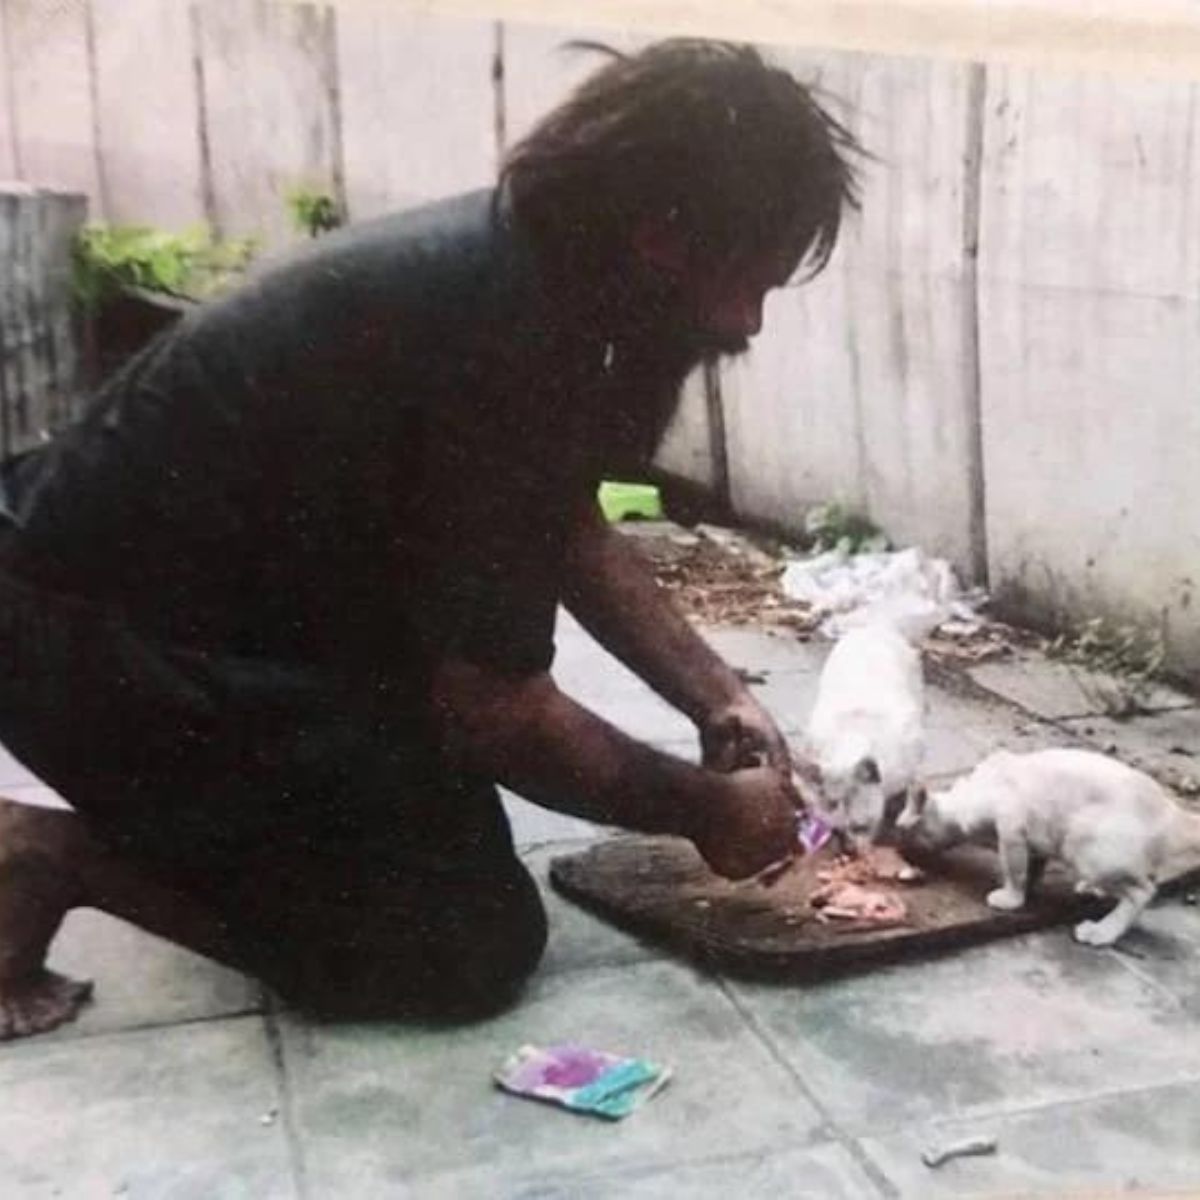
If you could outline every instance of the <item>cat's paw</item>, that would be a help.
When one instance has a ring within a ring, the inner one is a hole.
[[[987,905],[994,910],[1003,911],[1013,911],[1023,907],[1025,899],[1021,893],[1011,888],[1001,887],[988,893],[986,900]]]
[[[1101,898],[1105,895],[1102,890],[1087,880],[1079,879],[1074,886],[1074,891],[1077,895],[1096,898]]]
[[[1082,921],[1074,927],[1073,933],[1075,940],[1083,944],[1095,947],[1104,947],[1112,945],[1117,939],[1110,930],[1105,928],[1102,921]]]

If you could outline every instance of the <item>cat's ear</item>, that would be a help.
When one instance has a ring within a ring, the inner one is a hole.
[[[877,784],[881,782],[881,777],[877,761],[872,757],[864,757],[856,765],[854,769],[854,778],[856,782],[864,784]]]

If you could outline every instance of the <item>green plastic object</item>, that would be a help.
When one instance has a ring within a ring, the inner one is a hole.
[[[663,518],[663,509],[659,489],[653,485],[608,481],[601,484],[598,496],[601,508],[607,520],[613,522],[631,519],[659,520]]]

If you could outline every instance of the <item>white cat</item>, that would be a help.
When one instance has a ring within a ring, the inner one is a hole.
[[[916,779],[924,751],[924,683],[919,653],[905,636],[891,624],[880,622],[849,630],[833,647],[820,676],[818,693],[806,730],[805,757],[810,765],[804,777],[816,788],[816,808],[839,833],[880,837]]]
[[[903,840],[927,849],[941,849],[965,840],[997,842],[1004,884],[987,895],[988,905],[1001,911],[1021,908],[1047,857],[1062,860],[1077,876],[1076,890],[1115,897],[1117,905],[1099,921],[1083,921],[1073,930],[1077,940],[1097,947],[1116,943],[1152,899],[1163,876],[1200,863],[1200,816],[1186,812],[1150,776],[1095,751],[1053,749],[1021,754],[998,750],[980,763],[971,774],[941,793],[914,792],[896,823]]]

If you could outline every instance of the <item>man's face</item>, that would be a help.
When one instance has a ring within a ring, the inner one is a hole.
[[[769,252],[742,253],[720,261],[692,253],[679,229],[656,223],[646,223],[638,229],[634,245],[641,259],[669,286],[676,320],[699,358],[710,361],[720,356],[741,354],[749,348],[749,342],[762,328],[764,302],[769,291],[786,284],[797,269],[801,255],[795,247]]]
[[[793,253],[774,253],[745,257],[719,265],[700,263],[689,265],[678,278],[679,293],[686,319],[699,351],[707,358],[744,353],[762,328],[765,299],[771,290],[784,286],[794,273],[798,264]]]

